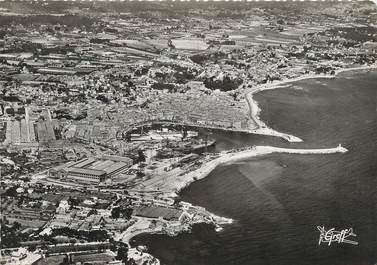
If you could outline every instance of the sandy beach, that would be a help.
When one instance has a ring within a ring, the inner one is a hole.
[[[177,197],[180,191],[195,181],[205,178],[212,171],[218,166],[273,153],[282,153],[306,155],[318,155],[339,154],[346,153],[348,150],[340,145],[332,148],[309,149],[284,148],[269,146],[255,146],[243,149],[225,151],[206,157],[199,167],[185,174],[181,174],[173,170],[172,174],[156,176],[149,184],[144,183],[143,190],[157,190],[161,193],[160,198],[171,199]],[[255,87],[248,91],[245,95],[249,107],[250,115],[259,128],[249,131],[252,133],[280,137],[290,142],[302,142],[303,140],[295,136],[276,131],[270,128],[260,119],[259,115],[261,110],[256,101],[252,98],[253,94],[264,90],[275,89],[281,87],[288,83],[306,79],[325,78],[334,78],[337,74],[348,71],[377,68],[377,64],[372,66],[364,66],[337,70],[335,75],[306,75],[292,79],[288,79],[270,83]],[[150,227],[150,220],[140,218],[135,224],[118,236],[118,240],[129,243],[131,239],[137,235],[144,233],[163,233],[162,228]],[[216,226],[216,231],[222,231],[220,225],[232,223],[233,220],[211,214],[211,216],[215,222]],[[151,260],[152,256],[147,253],[143,260]],[[155,264],[159,264],[159,260],[155,260]],[[132,251],[137,251],[133,248]],[[137,253],[138,257],[141,254]]]
[[[296,78],[290,79],[285,79],[264,84],[251,88],[246,91],[245,96],[249,109],[250,117],[255,123],[258,127],[257,129],[253,129],[249,132],[256,134],[267,135],[271,136],[280,137],[290,142],[302,142],[303,140],[295,136],[279,132],[268,127],[260,118],[260,114],[261,110],[259,107],[257,102],[253,99],[253,95],[259,92],[266,90],[276,89],[282,87],[286,84],[302,80],[310,79],[323,78],[335,78],[339,74],[344,72],[360,70],[377,69],[377,64],[372,64],[374,65],[369,65],[354,67],[340,69],[336,70],[334,75],[322,74],[309,74],[301,76]]]

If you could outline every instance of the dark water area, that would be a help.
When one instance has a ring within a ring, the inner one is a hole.
[[[234,219],[234,224],[225,225],[223,231],[216,233],[211,225],[195,225],[192,232],[173,237],[161,235],[143,235],[135,238],[135,244],[146,244],[152,253],[164,264],[201,265],[233,264],[342,265],[371,265],[377,263],[377,237],[376,194],[377,189],[376,174],[377,170],[376,147],[376,112],[377,72],[356,71],[344,73],[335,79],[314,79],[296,82],[286,88],[264,91],[255,96],[262,110],[261,117],[269,126],[279,131],[292,134],[303,139],[304,143],[290,144],[274,137],[250,136],[240,134],[216,133],[218,150],[247,145],[261,145],[288,146],[294,148],[334,147],[340,143],[350,151],[344,154],[312,155],[274,154],[218,167],[206,178],[192,184],[181,193],[181,199],[202,206],[216,214]],[[352,227],[358,236],[352,239],[360,244],[356,246],[347,244],[318,245],[319,233],[316,226],[323,226],[339,230]]]
[[[208,135],[216,140],[216,145],[207,151],[216,152],[249,146],[256,145],[261,145],[286,146],[291,146],[288,142],[283,139],[275,137],[269,136],[251,134],[235,132],[213,131],[203,130],[199,133],[199,137],[202,134]]]

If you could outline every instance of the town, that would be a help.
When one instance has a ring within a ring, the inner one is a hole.
[[[334,75],[336,71],[345,68],[374,65],[377,57],[377,28],[369,26],[377,17],[373,4],[353,2],[274,3],[274,9],[268,3],[154,2],[20,2],[0,2],[0,126],[1,264],[160,264],[159,260],[149,254],[147,247],[132,245],[132,237],[145,233],[159,233],[173,236],[190,230],[195,223],[207,223],[220,231],[222,226],[231,223],[231,219],[215,215],[204,208],[179,200],[179,190],[200,177],[189,174],[221,156],[214,148],[216,142],[210,131],[230,131],[249,134],[262,127],[250,114],[246,93],[257,86],[281,80],[293,79],[305,75]]]

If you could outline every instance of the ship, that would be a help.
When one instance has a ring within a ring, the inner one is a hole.
[[[192,150],[193,150],[197,151],[202,150],[215,145],[216,144],[216,140],[214,139],[209,139],[206,141],[203,140],[198,143],[191,146]]]
[[[168,130],[167,128],[163,128],[162,130],[151,130],[146,133],[140,134],[134,133],[136,134],[131,134],[131,141],[157,141],[170,140],[174,141],[181,140],[187,138],[191,138],[196,137],[198,136],[198,132],[192,131],[186,131],[180,132]]]

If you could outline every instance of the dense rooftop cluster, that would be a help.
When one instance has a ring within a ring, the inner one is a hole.
[[[1,203],[1,245],[4,259],[31,262],[35,264],[72,264],[86,259],[93,264],[160,264],[142,248],[130,248],[129,241],[133,236],[145,232],[174,234],[189,230],[193,223],[203,222],[217,224],[220,219],[202,208],[177,201],[166,190],[166,179],[180,177],[219,155],[207,153],[215,142],[208,135],[198,135],[197,129],[226,130],[249,133],[259,126],[250,118],[244,93],[249,89],[276,80],[290,79],[306,74],[334,74],[335,70],[347,67],[374,64],[376,59],[377,28],[369,25],[377,16],[376,9],[367,3],[350,2],[302,3],[159,3],[117,2],[111,3],[57,2],[31,3],[9,1],[0,4],[0,162],[2,179],[0,185]]]

